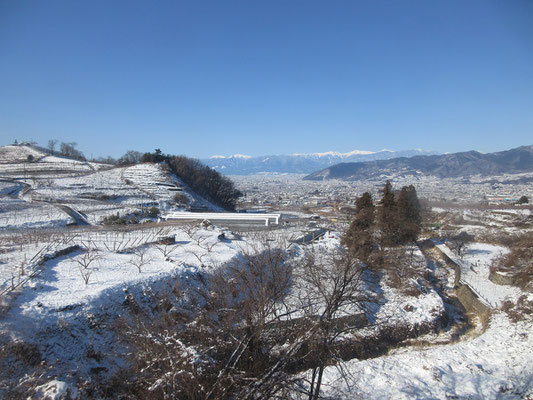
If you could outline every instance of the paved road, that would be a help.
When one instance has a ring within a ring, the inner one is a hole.
[[[56,207],[60,209],[71,217],[76,225],[84,226],[91,225],[88,220],[86,216],[78,211],[68,206],[60,204],[55,203],[53,199],[47,200],[39,200],[27,199],[24,197],[26,193],[30,191],[33,188],[27,183],[23,182],[13,179],[6,178],[2,178],[0,181],[10,183],[18,186],[8,194],[9,197],[22,200],[31,203],[44,203],[49,204]]]
[[[0,179],[0,182],[4,182],[16,185],[17,187],[7,194],[11,198],[24,200],[23,196],[27,191],[31,189],[31,186],[27,183],[15,180],[16,179],[2,178],[4,179]]]
[[[91,225],[88,221],[87,217],[85,215],[78,211],[68,206],[64,205],[60,205],[52,203],[49,203],[59,208],[65,212],[70,216],[72,217],[76,225],[84,226],[89,225]]]

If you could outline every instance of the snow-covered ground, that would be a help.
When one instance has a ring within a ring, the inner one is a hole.
[[[494,308],[499,308],[505,299],[515,300],[521,295],[521,291],[517,287],[496,284],[489,280],[490,266],[495,259],[507,253],[508,249],[504,247],[483,243],[471,243],[465,246],[462,257],[459,257],[455,254],[444,244],[437,244],[437,247],[452,259],[461,269],[461,281],[468,284],[480,297],[486,303]]]
[[[164,289],[165,285],[185,280],[201,271],[213,271],[235,256],[243,252],[254,253],[270,242],[273,246],[286,246],[288,237],[293,237],[296,232],[280,231],[269,234],[269,242],[260,234],[251,234],[243,238],[228,239],[234,236],[221,228],[189,225],[181,228],[168,228],[163,231],[153,228],[125,233],[81,231],[69,240],[68,245],[77,244],[88,247],[90,251],[77,250],[67,255],[47,261],[38,275],[24,286],[5,317],[0,320],[0,332],[14,340],[37,344],[45,362],[52,367],[52,374],[57,380],[71,384],[87,377],[93,368],[103,368],[107,371],[116,371],[122,361],[112,354],[113,333],[111,327],[114,319],[124,311],[124,298],[130,293],[139,298]],[[381,283],[378,289],[382,300],[378,307],[376,318],[386,320],[388,324],[407,323],[423,323],[436,317],[443,309],[443,302],[439,295],[431,289],[417,297],[407,297]],[[293,246],[290,251],[302,255],[306,252],[324,253],[339,245],[339,233],[327,234],[320,243],[310,246]],[[149,238],[154,239],[160,235],[174,235],[176,241],[175,245],[142,244]],[[89,356],[95,352],[102,355],[97,358]],[[67,245],[55,247],[56,252]],[[225,238],[220,236],[224,232]]]
[[[32,156],[35,159],[39,159],[47,155],[29,146],[7,145],[9,146],[0,146],[0,164],[11,164],[23,162],[28,162],[28,156]]]
[[[339,399],[351,399],[355,398],[376,399],[527,399],[533,398],[533,333],[531,321],[525,322],[511,323],[505,314],[498,312],[492,316],[488,329],[478,337],[453,344],[423,348],[405,348],[393,351],[390,355],[362,361],[352,360],[338,367],[328,367],[325,373],[324,395]]]
[[[112,324],[114,319],[123,311],[124,290],[143,292],[168,280],[175,280],[199,270],[215,268],[239,253],[239,242],[221,241],[218,236],[224,231],[216,228],[198,228],[190,226],[186,229],[161,231],[154,228],[130,232],[126,235],[114,235],[111,231],[106,234],[97,232],[81,234],[69,241],[68,245],[79,244],[92,248],[89,252],[81,250],[47,261],[38,275],[27,283],[13,302],[7,315],[0,320],[0,332],[14,340],[38,344],[44,361],[55,368],[57,376],[63,380],[70,380],[72,371],[78,370],[80,375],[88,374],[90,368],[97,365],[110,369],[116,368],[113,356],[105,357],[101,364],[87,357],[88,349],[94,346],[99,351],[108,352],[112,343],[113,329],[93,330],[87,320],[96,315],[101,324]],[[149,239],[157,239],[156,233],[176,236],[176,245],[142,244]],[[115,245],[115,240],[136,245],[132,249]],[[112,251],[114,244],[120,251]],[[55,250],[66,247],[58,246]]]
[[[15,228],[20,229],[25,229],[51,227],[61,227],[73,221],[68,215],[51,205],[44,203],[29,203],[19,200],[3,200],[0,206],[0,230],[7,230]]]
[[[533,319],[529,315],[524,321],[511,322],[508,315],[498,309],[506,298],[515,301],[523,294],[518,288],[493,284],[488,278],[490,265],[495,258],[508,251],[504,247],[481,243],[473,243],[468,245],[462,258],[458,257],[442,243],[437,246],[461,266],[462,280],[472,287],[492,309],[492,315],[487,329],[475,338],[465,337],[458,343],[420,347],[410,347],[394,350],[389,355],[369,360],[353,360],[335,367],[328,367],[324,375],[324,395],[338,399],[364,398],[375,399],[393,398],[399,399],[533,399]],[[533,294],[527,294],[529,301],[533,300]],[[428,341],[436,341],[430,336]]]

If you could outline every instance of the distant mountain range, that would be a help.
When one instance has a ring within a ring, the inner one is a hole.
[[[378,160],[383,160],[400,157],[407,157],[424,154],[438,154],[435,152],[418,149],[414,150],[397,151],[385,150],[374,152],[357,150],[345,153],[333,152],[316,153],[308,154],[276,155],[253,157],[239,154],[230,156],[214,156],[210,158],[200,160],[205,164],[226,175],[240,175],[286,173],[308,174],[342,162],[358,162]]]
[[[484,154],[474,151],[456,153],[440,155],[421,155],[410,157],[404,157],[366,162],[354,162],[337,164],[313,173],[305,177],[306,180],[322,180],[331,179],[354,180],[371,179],[386,176],[411,175],[430,175],[442,178],[457,177],[466,177],[474,175],[495,175],[507,173],[514,173],[533,172],[533,146],[523,146],[513,149],[500,152]]]

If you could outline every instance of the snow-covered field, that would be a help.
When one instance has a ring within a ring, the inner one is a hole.
[[[66,382],[66,387],[74,387],[77,380],[84,379],[99,367],[112,372],[121,366],[121,360],[110,353],[113,333],[109,329],[117,315],[123,312],[124,299],[130,294],[143,297],[205,269],[213,270],[244,250],[256,249],[261,243],[258,235],[236,240],[220,239],[221,228],[191,226],[161,230],[153,228],[127,233],[82,232],[68,244],[76,243],[94,248],[94,260],[90,261],[86,252],[80,250],[46,262],[43,271],[25,286],[0,322],[0,330],[15,340],[38,344],[45,362],[52,366],[51,373],[59,382]],[[532,385],[533,340],[531,319],[513,324],[504,313],[495,309],[487,331],[464,337],[457,343],[399,348],[385,356],[361,361],[352,360],[335,367],[328,367],[324,373],[323,394],[332,398],[434,398],[438,399],[455,398],[483,399],[488,398],[516,399],[526,394]],[[390,324],[404,322],[412,324],[428,321],[443,308],[442,300],[432,289],[417,297],[407,297],[381,283],[382,300],[377,318]],[[473,265],[480,272],[486,270],[492,258],[504,250],[500,247],[472,243],[461,260],[465,269]],[[329,235],[320,243],[312,246],[313,251],[321,253],[338,242],[338,235]],[[175,235],[176,245],[143,244],[146,239],[154,239],[158,235]],[[519,294],[518,289],[498,287],[491,298],[492,302],[500,301],[504,291],[514,297]],[[490,288],[486,272],[478,277]],[[428,334],[423,340],[437,342],[439,338]],[[275,241],[283,240],[283,233],[278,232]],[[306,250],[298,246],[292,250],[298,253]],[[83,275],[90,271],[87,281]],[[127,242],[135,244],[128,249]],[[114,244],[117,251],[110,251]]]

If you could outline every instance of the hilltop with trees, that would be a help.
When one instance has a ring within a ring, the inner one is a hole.
[[[234,210],[236,205],[236,201],[241,194],[235,187],[232,181],[216,171],[205,165],[198,160],[183,156],[179,156],[163,154],[160,149],[156,149],[154,153],[145,153],[141,158],[141,162],[165,163],[169,169],[194,191],[205,198],[209,201],[228,210]]]

